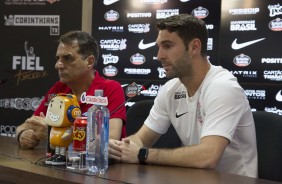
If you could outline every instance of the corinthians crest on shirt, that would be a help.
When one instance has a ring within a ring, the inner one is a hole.
[[[186,98],[186,92],[184,91],[180,92],[175,92],[174,97],[174,99],[177,99]]]

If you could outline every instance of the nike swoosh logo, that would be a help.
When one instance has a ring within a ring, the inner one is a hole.
[[[278,102],[282,102],[282,93],[281,95],[282,90],[280,90],[276,95],[276,99]]]
[[[187,113],[189,112],[184,112],[186,113],[178,114],[176,112],[176,118],[178,118]]]
[[[263,40],[266,38],[263,38],[255,40],[242,43],[237,43],[237,37],[233,42],[231,46],[233,48],[231,49],[237,50],[253,44]]]
[[[105,0],[103,1],[104,5],[110,5],[114,3],[120,1],[118,0]]]
[[[139,49],[143,50],[151,47],[155,45],[156,43],[155,42],[144,44],[143,42],[143,38],[139,43],[138,48],[139,46]]]

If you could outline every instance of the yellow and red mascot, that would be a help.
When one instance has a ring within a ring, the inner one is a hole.
[[[51,126],[50,137],[50,147],[55,150],[55,154],[44,162],[49,165],[66,165],[66,152],[67,148],[72,142],[73,130],[72,128],[75,118],[81,115],[81,112],[76,96],[71,94],[66,94],[60,93],[50,101],[47,111],[45,121],[48,126]]]

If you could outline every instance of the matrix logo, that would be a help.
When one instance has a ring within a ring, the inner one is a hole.
[[[239,77],[250,78],[257,78],[257,71],[250,71],[246,70],[248,71],[236,70],[238,71],[229,71],[234,75]]]

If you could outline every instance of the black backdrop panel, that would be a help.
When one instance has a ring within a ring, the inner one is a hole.
[[[220,45],[220,65],[230,70],[238,79],[246,91],[246,93],[249,98],[251,106],[254,110],[264,110],[282,115],[282,100],[281,95],[282,83],[282,54],[281,50],[282,36],[282,32],[281,8],[282,8],[280,0],[265,1],[249,0],[240,1],[230,0],[222,0],[221,16]]]
[[[249,83],[270,83],[277,84],[281,83],[282,79],[281,67],[282,61],[281,45],[282,39],[281,31],[282,29],[282,21],[277,18],[281,17],[281,10],[279,14],[280,5],[278,4],[282,2],[278,0],[268,1],[258,1],[252,0],[238,1],[222,0],[222,7],[221,32],[220,52],[221,50],[221,60],[220,64],[233,72],[238,78],[240,82]],[[278,28],[274,30],[273,25],[276,18],[278,22],[276,24]],[[239,74],[245,71],[245,75]],[[270,12],[277,12],[276,14]],[[232,48],[232,43],[234,44]]]
[[[217,65],[219,62],[219,43],[220,7],[221,5],[220,0],[207,1],[201,0],[192,0],[188,1],[182,0],[136,0],[106,1],[94,0],[93,7],[92,32],[99,42],[100,46],[100,57],[98,65],[98,69],[104,77],[113,79],[118,81],[125,85],[134,82],[141,85],[146,81],[150,81],[153,83],[150,89],[131,101],[136,101],[147,98],[154,98],[161,87],[167,80],[163,69],[156,59],[157,53],[157,47],[153,45],[157,37],[157,32],[155,28],[155,24],[157,20],[176,14],[185,13],[190,13],[195,12],[195,15],[200,16],[206,23],[209,30],[209,43],[208,52],[209,58],[212,63]],[[133,103],[126,103],[127,107]]]
[[[0,31],[0,48],[1,52],[0,59],[1,63],[0,72],[0,113],[1,119],[0,123],[1,129],[1,135],[13,136],[16,125],[21,124],[24,120],[32,115],[47,91],[58,79],[57,72],[54,67],[55,63],[55,57],[57,45],[57,40],[60,34],[64,33],[71,30],[81,29],[82,7],[82,1],[74,0],[39,0],[2,0],[0,3],[0,14],[1,18]]]

